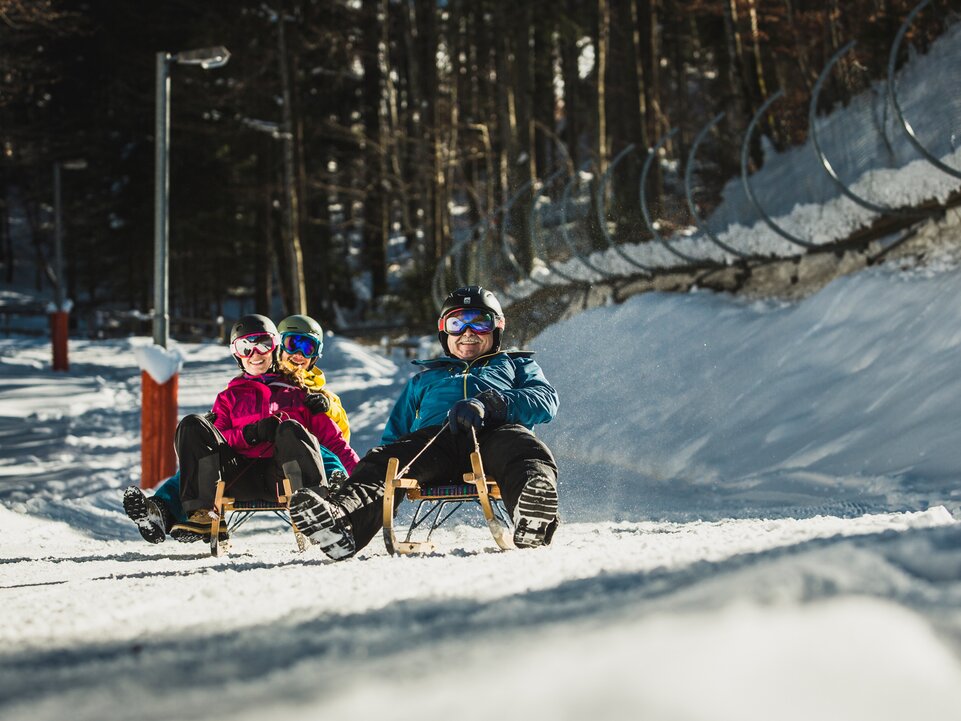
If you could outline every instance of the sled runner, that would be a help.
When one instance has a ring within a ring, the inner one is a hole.
[[[217,484],[212,521],[210,541],[211,556],[221,556],[226,554],[229,549],[229,543],[220,541],[219,536],[220,524],[226,524],[227,530],[232,533],[238,529],[255,514],[269,512],[282,519],[293,531],[299,549],[302,553],[309,545],[307,539],[298,531],[289,517],[289,502],[291,491],[289,479],[283,478],[283,493],[274,501],[264,500],[240,501],[224,496],[225,483],[222,479]]]
[[[388,552],[394,555],[433,552],[436,547],[430,540],[430,535],[465,504],[471,505],[476,503],[481,508],[494,541],[503,550],[515,549],[510,528],[510,520],[501,499],[500,489],[494,479],[484,473],[479,451],[476,447],[470,455],[472,472],[464,474],[462,483],[422,486],[416,479],[403,477],[398,472],[399,462],[395,457],[389,460],[385,483],[383,510],[383,535]],[[412,520],[402,540],[398,540],[394,527],[395,495],[402,491],[408,500],[417,502]],[[427,537],[420,541],[411,540],[416,529],[428,524]]]

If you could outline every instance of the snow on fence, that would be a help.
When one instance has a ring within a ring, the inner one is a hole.
[[[766,136],[759,139],[766,151],[763,167],[749,175],[749,149],[765,116],[782,96],[781,90],[770,95],[749,123],[740,146],[740,174],[723,186],[720,202],[708,218],[699,215],[696,183],[699,149],[724,114],[715,115],[701,127],[683,164],[666,158],[663,150],[679,129],[671,128],[645,153],[638,191],[639,214],[623,212],[619,218],[608,206],[608,185],[617,165],[642,150],[631,144],[613,159],[601,178],[586,170],[564,169],[525,185],[474,225],[455,230],[452,246],[436,269],[431,293],[438,310],[450,286],[480,283],[498,291],[510,305],[543,288],[557,286],[588,288],[594,283],[671,273],[753,265],[836,249],[840,244],[868,243],[884,234],[913,234],[921,223],[961,201],[961,90],[954,70],[961,62],[961,23],[953,23],[924,56],[914,56],[896,73],[896,63],[909,27],[931,1],[922,0],[903,21],[891,45],[886,77],[849,100],[845,107],[822,118],[817,113],[822,88],[857,43],[853,41],[839,49],[822,70],[809,101],[809,136],[806,144],[775,154]],[[520,244],[511,224],[513,208],[528,200],[527,245],[534,256],[528,273],[519,259]],[[654,217],[647,203],[649,178],[656,162],[667,176],[667,191],[659,200],[663,217]],[[640,242],[617,240],[619,222],[627,226],[642,217],[647,237]],[[680,225],[666,216],[686,216],[693,224]],[[607,246],[597,249],[598,236]]]

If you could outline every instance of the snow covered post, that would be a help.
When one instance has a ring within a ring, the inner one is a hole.
[[[178,410],[178,374],[183,362],[183,356],[178,349],[168,350],[158,345],[136,347],[135,354],[142,373],[142,407],[141,420],[142,488],[151,488],[174,473],[176,469],[176,458],[174,446],[174,432],[176,427]]]

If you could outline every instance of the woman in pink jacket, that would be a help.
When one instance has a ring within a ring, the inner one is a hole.
[[[181,420],[174,437],[180,465],[182,503],[189,520],[174,526],[173,532],[209,537],[217,481],[224,479],[227,495],[239,500],[277,499],[279,483],[286,477],[293,489],[327,486],[319,444],[324,446],[338,456],[349,474],[357,463],[358,456],[344,439],[340,430],[325,412],[320,394],[309,394],[286,376],[275,371],[274,354],[279,335],[272,321],[262,315],[248,315],[240,319],[231,330],[231,350],[243,373],[230,381],[227,388],[218,395],[212,409],[215,415],[213,422],[203,415],[188,415]]]

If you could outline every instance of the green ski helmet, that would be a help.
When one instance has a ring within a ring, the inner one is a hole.
[[[501,304],[492,292],[480,286],[467,286],[455,290],[450,293],[443,304],[438,321],[438,338],[446,354],[451,355],[448,345],[448,335],[443,329],[443,322],[446,315],[452,310],[470,308],[488,311],[494,316],[496,325],[493,331],[493,341],[492,352],[497,352],[500,348],[503,330],[505,326],[505,318]]]
[[[280,347],[289,353],[293,352],[284,343],[285,337],[292,334],[309,336],[317,342],[317,353],[312,357],[301,351],[305,357],[311,357],[307,368],[313,368],[317,361],[322,356],[323,348],[323,328],[318,322],[309,316],[300,314],[296,314],[284,318],[278,325],[278,330],[280,334]]]
[[[268,317],[258,314],[248,314],[240,318],[231,328],[230,340],[231,352],[233,356],[233,345],[236,340],[241,337],[259,333],[268,334],[273,337],[275,345],[279,343],[280,335],[276,326]],[[239,367],[243,370],[243,366],[239,357],[234,355],[236,361]]]

